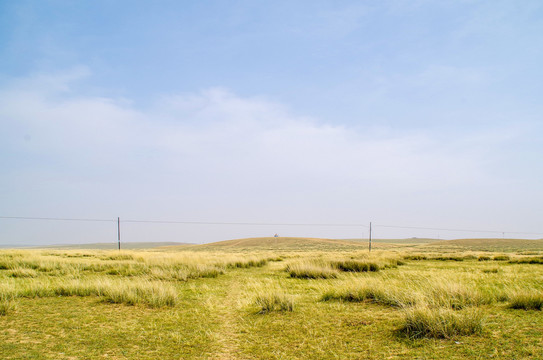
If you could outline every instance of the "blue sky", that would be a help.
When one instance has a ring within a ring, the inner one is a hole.
[[[195,221],[319,223],[375,223],[425,227],[530,232],[522,237],[542,237],[543,119],[543,69],[543,5],[538,1],[65,1],[0,1],[0,216],[25,216],[160,219]],[[367,229],[296,227],[147,226],[127,225],[126,238],[133,241],[161,240],[199,242],[279,232],[286,235],[349,237],[367,235]],[[42,243],[106,241],[113,237],[109,225],[1,220],[0,243]],[[376,227],[376,236],[425,236],[455,238],[482,234]]]

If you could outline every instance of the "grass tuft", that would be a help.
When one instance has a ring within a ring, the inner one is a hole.
[[[539,292],[540,293],[518,293],[512,297],[510,302],[509,307],[513,309],[536,310],[543,310],[543,293]]]
[[[509,263],[522,264],[543,264],[543,257],[530,257],[528,258],[521,258],[510,260]]]
[[[471,306],[478,306],[492,303],[495,299],[491,296],[483,293],[474,288],[455,282],[444,282],[434,285],[428,295],[428,303],[433,305],[451,308],[456,310]]]
[[[275,311],[283,312],[287,311],[291,312],[294,308],[294,303],[293,298],[283,293],[275,291],[276,292],[268,292],[262,293],[256,296],[254,303],[259,309],[258,313],[263,314]]]
[[[464,257],[456,256],[438,256],[431,258],[431,260],[444,261],[464,261],[465,259]]]
[[[483,269],[482,272],[485,273],[498,273],[499,271],[499,269],[497,268],[490,268],[486,269]]]
[[[173,287],[164,283],[141,281],[142,282],[111,284],[100,289],[103,301],[113,303],[119,303],[129,305],[143,304],[153,308],[173,306],[177,303],[178,297],[177,293]]]
[[[338,274],[338,271],[329,267],[316,264],[308,263],[299,263],[297,264],[289,264],[286,268],[286,270],[292,278],[309,279],[325,279],[336,278]]]
[[[16,308],[16,304],[14,300],[12,299],[0,299],[0,316],[5,316],[10,312],[14,311]]]
[[[506,255],[497,255],[493,257],[493,260],[496,261],[506,261],[510,260],[510,256]]]
[[[33,278],[38,276],[38,272],[36,270],[27,268],[15,268],[10,271],[9,276],[17,278]]]
[[[257,267],[261,267],[267,264],[268,260],[266,259],[255,259],[249,258],[251,259],[243,259],[228,263],[227,266],[229,268],[246,268]]]
[[[373,262],[354,260],[346,260],[344,261],[334,261],[330,263],[332,268],[336,269],[340,271],[349,272],[376,272],[380,270],[380,266],[377,263]]]
[[[423,255],[416,254],[412,255],[409,255],[403,256],[403,259],[406,260],[417,260],[415,261],[422,260],[426,260],[428,259],[427,256]]]
[[[351,302],[361,302],[368,301],[391,307],[401,307],[415,304],[417,301],[416,297],[406,291],[403,291],[395,287],[388,287],[381,283],[373,282],[375,283],[360,284],[356,286],[348,286],[338,289],[332,288],[324,292],[324,293],[321,297],[321,301],[326,301],[337,300]]]
[[[483,318],[480,312],[475,310],[464,312],[456,312],[450,309],[436,308],[430,308],[423,305],[418,307],[405,309],[403,324],[398,331],[409,338],[438,338],[449,339],[458,336],[470,335],[480,333],[483,328]]]
[[[3,286],[0,290],[0,316],[4,316],[8,314],[10,312],[15,310],[16,308],[16,304],[14,300],[14,295],[12,291],[5,291],[8,290],[4,287]]]

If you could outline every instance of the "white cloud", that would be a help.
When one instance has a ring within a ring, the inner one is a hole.
[[[437,206],[442,216],[467,211],[472,213],[487,207],[486,201],[501,191],[490,175],[494,150],[512,139],[495,133],[467,133],[443,143],[434,132],[416,131],[397,133],[369,128],[355,129],[335,124],[323,124],[306,117],[293,116],[285,106],[263,98],[243,98],[219,87],[197,93],[164,96],[148,111],[139,110],[120,100],[79,96],[71,91],[70,83],[80,77],[62,74],[58,76],[40,76],[3,88],[0,92],[0,108],[3,174],[2,186],[10,193],[3,196],[2,211],[10,215],[50,215],[105,216],[122,213],[134,218],[169,218],[194,220],[241,221],[297,221],[350,222],[376,215],[394,223],[426,218],[435,224]],[[458,205],[458,194],[472,198],[474,205]],[[464,216],[453,219],[442,219],[443,225],[452,225]]]

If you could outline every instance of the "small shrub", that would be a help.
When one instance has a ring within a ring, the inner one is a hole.
[[[543,293],[520,293],[513,296],[510,303],[509,307],[513,309],[536,310],[543,310]]]
[[[483,256],[479,256],[478,259],[478,261],[487,261],[491,260],[491,257],[482,255]]]
[[[497,255],[493,257],[493,260],[496,261],[506,261],[510,260],[510,256],[506,255]]]
[[[284,293],[278,292],[273,292],[267,293],[260,294],[255,298],[254,303],[259,309],[258,313],[263,314],[268,313],[274,311],[293,311],[294,307],[294,303],[292,298]]]
[[[461,313],[448,309],[438,308],[416,307],[405,310],[404,322],[398,331],[409,338],[441,338],[448,339],[457,336],[470,335],[480,333],[483,327],[483,319],[480,311],[472,311]]]

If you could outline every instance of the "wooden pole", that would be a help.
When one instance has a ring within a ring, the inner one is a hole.
[[[369,230],[369,252],[371,252],[372,244],[372,224],[370,221]]]
[[[117,225],[118,231],[118,249],[120,252],[121,248],[121,244],[120,240],[121,242],[120,227],[120,217],[118,217]]]

